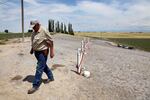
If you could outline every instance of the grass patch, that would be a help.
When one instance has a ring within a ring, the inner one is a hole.
[[[146,38],[150,38],[150,33],[141,33],[135,32],[137,33],[129,32],[125,33],[125,32],[120,33],[118,32],[79,32],[74,34],[77,36],[84,36],[96,38],[100,38],[104,39],[111,38],[143,38],[141,39]]]
[[[8,39],[17,38],[22,38],[22,33],[0,33],[0,40],[4,40],[8,41]],[[31,33],[25,33],[24,36],[26,37],[30,37],[31,35]]]
[[[125,33],[121,33],[117,32],[119,33],[115,32],[117,33],[113,32],[93,32],[95,33],[89,32],[82,32],[78,33],[75,33],[76,36],[81,36],[90,37],[98,39],[102,39],[109,40],[115,42],[119,44],[121,44],[129,46],[133,46],[135,48],[143,50],[148,51],[150,52],[150,33],[143,33],[141,32],[137,33],[139,32],[133,33],[134,32]]]
[[[150,39],[146,39],[145,37],[145,39],[141,39],[129,38],[110,38],[108,39],[119,44],[127,45],[128,46],[132,46],[139,49],[143,50],[148,51],[150,52]]]

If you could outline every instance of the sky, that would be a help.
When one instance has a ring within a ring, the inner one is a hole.
[[[65,24],[72,23],[74,31],[98,31],[96,32],[103,31],[109,31],[128,32],[150,32],[150,0],[24,0],[24,16],[25,30],[26,32],[29,28],[30,21],[35,19],[39,20],[40,23],[47,28],[48,26],[48,20],[51,19],[65,23]],[[6,29],[7,29],[11,32],[21,32],[21,5],[20,0],[0,0],[0,32],[2,32]]]

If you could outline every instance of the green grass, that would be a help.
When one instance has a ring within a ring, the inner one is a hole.
[[[148,39],[144,38],[146,39],[142,39],[128,38],[110,38],[108,39],[119,44],[127,45],[128,46],[132,46],[138,49],[145,50],[145,51],[149,51],[150,53],[150,38]]]
[[[0,40],[5,40],[15,38],[22,38],[22,34],[20,33],[0,33]],[[26,38],[27,37],[31,36],[31,33],[26,33],[24,34]]]
[[[143,38],[141,39],[146,38],[150,38],[150,33],[144,33],[134,32],[136,33],[130,32],[79,32],[74,34],[77,36],[84,36],[97,38],[101,38],[105,39],[110,38]]]
[[[81,36],[90,37],[98,39],[102,39],[109,40],[115,42],[119,44],[127,45],[128,46],[132,46],[138,49],[145,50],[145,51],[149,51],[150,53],[150,33],[140,33],[142,32],[138,33],[138,32],[135,33],[131,32],[133,33],[129,32],[125,33],[125,32],[120,33],[118,32],[78,32],[80,33],[75,33],[76,36]]]

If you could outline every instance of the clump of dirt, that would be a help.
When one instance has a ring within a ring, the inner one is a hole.
[[[18,53],[19,56],[24,56],[24,53]]]
[[[12,41],[14,43],[21,43],[21,40],[19,39]]]
[[[53,64],[51,70],[54,70],[59,67],[65,67],[65,65],[59,64]]]
[[[63,55],[63,53],[60,53],[60,55]]]
[[[6,39],[3,41],[8,41],[10,39]]]
[[[21,75],[17,75],[10,80],[12,81],[17,81],[22,79],[22,76]]]
[[[0,45],[5,45],[7,43],[0,41]]]

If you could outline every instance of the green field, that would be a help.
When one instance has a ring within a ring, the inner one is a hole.
[[[0,40],[5,40],[15,38],[21,38],[22,36],[22,34],[20,33],[0,33]],[[31,36],[31,33],[26,33],[24,34],[26,38],[27,37]]]
[[[117,44],[121,44],[129,46],[132,46],[138,49],[145,50],[145,51],[149,51],[150,53],[150,39],[146,39],[145,37],[145,39],[141,39],[129,38],[109,38],[109,40],[110,40],[117,43]]]
[[[143,50],[148,51],[150,52],[150,33],[121,33],[105,32],[97,32],[93,33],[89,32],[85,32],[83,33],[77,33],[74,35],[79,36],[83,36],[90,37],[94,38],[107,40],[115,42],[115,43],[124,45],[129,46],[133,46],[135,48]]]
[[[84,36],[96,38],[108,39],[109,38],[140,38],[141,39],[146,38],[150,38],[150,33],[140,33],[136,32],[138,33],[129,32],[125,33],[125,32],[120,33],[122,32],[76,32],[75,35],[78,36]]]

